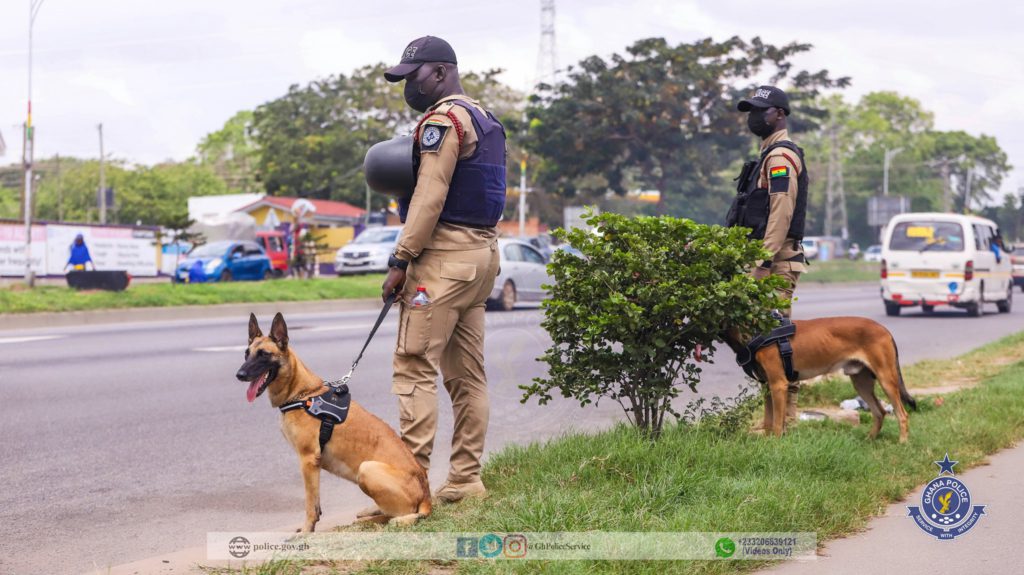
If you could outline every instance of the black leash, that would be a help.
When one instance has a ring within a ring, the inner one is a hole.
[[[374,335],[382,323],[397,298],[397,292],[391,294],[385,299],[384,306],[375,324],[371,330],[367,339],[362,349],[352,365],[350,370],[339,382],[329,382],[328,385],[334,386],[335,383],[342,385],[346,385],[352,375]]]

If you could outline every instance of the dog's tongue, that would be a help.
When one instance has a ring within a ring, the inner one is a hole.
[[[247,388],[247,393],[246,393],[248,402],[251,403],[256,399],[259,390],[263,383],[266,379],[269,374],[265,373],[249,384],[251,385]]]

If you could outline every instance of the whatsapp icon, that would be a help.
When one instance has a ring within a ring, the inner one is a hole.
[[[736,552],[736,544],[731,538],[724,537],[717,540],[714,547],[716,555],[721,558],[729,558]]]

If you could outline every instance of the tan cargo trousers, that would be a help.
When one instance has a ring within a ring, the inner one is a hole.
[[[478,482],[489,416],[489,406],[484,361],[485,302],[492,290],[499,266],[499,252],[495,241],[488,246],[465,251],[425,249],[409,266],[403,291],[394,364],[392,392],[399,398],[401,437],[420,464],[428,470],[436,431],[438,410],[436,381],[439,370],[452,401],[454,418],[454,430],[448,482],[459,483]],[[415,295],[417,286],[424,286],[431,303],[425,306],[413,307],[409,304]]]

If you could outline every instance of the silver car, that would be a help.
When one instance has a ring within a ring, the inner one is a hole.
[[[547,261],[541,253],[531,245],[519,240],[501,237],[498,241],[500,253],[500,271],[495,280],[495,284],[487,303],[489,308],[510,311],[517,301],[541,301],[546,295],[546,291],[540,286],[551,281],[546,268]]]
[[[402,226],[367,227],[360,235],[337,251],[335,261],[335,271],[339,276],[375,272],[386,272],[388,258],[394,251],[400,237]]]

